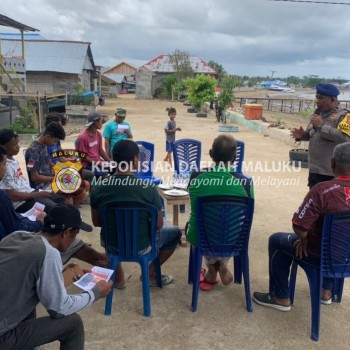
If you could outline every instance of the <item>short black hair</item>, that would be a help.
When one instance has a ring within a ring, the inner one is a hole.
[[[133,160],[135,156],[139,155],[139,147],[135,142],[131,140],[126,139],[120,141],[113,147],[112,156],[113,160],[117,163],[125,162],[129,163]]]
[[[57,122],[50,122],[46,127],[43,134],[45,136],[47,135],[52,137],[57,138],[60,140],[64,140],[66,135],[65,136],[65,131],[61,124]]]
[[[171,107],[166,109],[168,110],[168,116],[171,116],[169,115],[175,113],[176,114],[177,113],[175,108]]]
[[[236,156],[236,149],[237,147],[235,139],[232,136],[228,135],[219,135],[213,142],[211,151],[211,155],[215,163],[222,162],[229,162],[234,160]]]
[[[2,162],[6,156],[7,153],[5,149],[1,146],[0,147],[0,162]]]

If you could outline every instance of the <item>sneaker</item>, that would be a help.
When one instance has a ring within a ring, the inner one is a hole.
[[[170,284],[173,282],[174,278],[173,276],[169,274],[170,275],[161,275],[161,279],[162,285],[163,286]],[[150,287],[157,287],[156,283],[150,283]]]
[[[282,311],[289,311],[291,310],[291,306],[290,305],[286,306],[279,304],[276,303],[274,299],[276,299],[268,293],[253,292],[253,300],[258,304],[264,306],[269,307]]]
[[[329,305],[332,304],[332,297],[328,298],[330,299],[325,299],[321,298],[321,304],[325,305]]]

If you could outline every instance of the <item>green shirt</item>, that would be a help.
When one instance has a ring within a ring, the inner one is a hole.
[[[232,169],[225,169],[218,167],[213,167],[210,169],[192,173],[188,189],[190,198],[191,209],[189,223],[189,227],[187,239],[192,245],[197,246],[196,215],[196,201],[198,197],[213,195],[234,195],[254,198],[253,186],[252,179],[248,178],[243,175],[232,172]]]
[[[134,201],[143,203],[153,205],[159,210],[161,210],[161,205],[160,196],[157,189],[152,182],[147,179],[140,179],[131,175],[114,175],[107,178],[94,181],[91,193],[90,203],[92,208],[97,209],[104,204],[116,201]],[[142,250],[146,248],[150,245],[150,228],[148,215],[145,211],[141,216],[140,225],[139,250]],[[108,239],[112,244],[118,242],[112,238],[116,235],[113,232],[115,226],[115,218],[111,217],[107,217],[107,226],[111,228],[106,230]]]

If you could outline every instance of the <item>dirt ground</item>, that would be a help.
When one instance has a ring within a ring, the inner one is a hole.
[[[248,350],[283,349],[350,349],[350,333],[343,328],[350,312],[349,285],[345,284],[343,303],[322,307],[321,326],[321,341],[314,344],[310,339],[310,307],[309,290],[304,273],[299,270],[295,304],[290,312],[284,313],[253,304],[253,313],[246,312],[243,285],[232,284],[226,288],[220,283],[210,292],[199,292],[198,312],[190,312],[192,288],[187,282],[187,273],[189,249],[178,246],[173,256],[162,268],[162,272],[174,274],[174,283],[161,289],[151,288],[152,315],[149,319],[142,316],[142,299],[139,267],[135,264],[124,264],[127,281],[125,290],[115,290],[112,315],[104,316],[104,300],[99,300],[89,308],[80,312],[85,325],[86,350],[125,349],[236,349]],[[268,291],[268,263],[267,250],[268,238],[272,232],[291,230],[291,218],[307,191],[307,169],[292,168],[287,165],[289,146],[239,125],[239,132],[231,134],[236,138],[245,142],[246,146],[245,160],[250,167],[245,173],[255,178],[255,212],[249,247],[251,291]],[[209,161],[209,152],[213,139],[220,134],[213,114],[204,119],[186,112],[187,108],[182,103],[152,100],[135,100],[133,94],[106,100],[106,104],[98,109],[112,118],[116,107],[124,107],[127,111],[127,120],[131,125],[135,140],[146,140],[155,143],[155,159],[163,166],[156,170],[156,176],[169,176],[172,172],[163,163],[165,152],[165,137],[163,129],[168,118],[165,108],[172,106],[178,110],[176,121],[182,131],[177,133],[176,138],[193,138],[202,141],[202,161]],[[80,237],[99,250],[99,231],[96,227],[92,233],[81,233]],[[90,208],[85,205],[81,211],[85,220],[91,223]],[[63,143],[63,147],[71,147],[77,135],[73,134]],[[183,228],[188,216],[188,206],[185,214],[180,214],[180,227]],[[58,349],[58,344],[54,343],[43,347],[47,349]],[[167,208],[168,222],[171,217],[171,208]],[[70,293],[79,292],[75,287],[70,287]],[[46,314],[41,308],[38,314]]]

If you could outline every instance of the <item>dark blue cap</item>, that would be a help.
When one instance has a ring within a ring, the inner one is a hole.
[[[340,93],[339,89],[334,85],[332,84],[324,84],[320,83],[316,85],[316,93],[322,95],[326,96],[335,97],[339,95]]]

